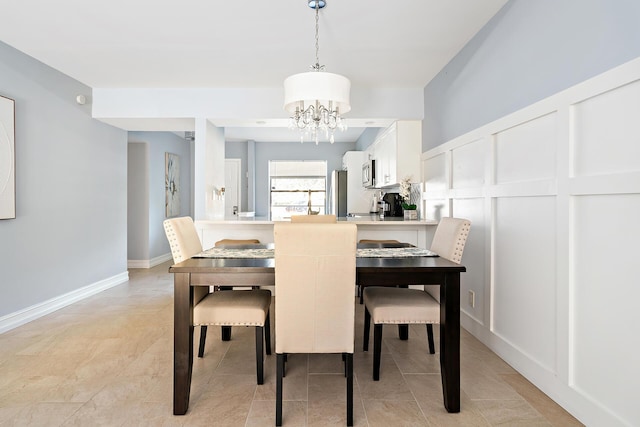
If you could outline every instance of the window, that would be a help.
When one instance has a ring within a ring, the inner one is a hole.
[[[311,211],[320,214],[325,214],[326,196],[326,174],[327,168],[326,161],[269,161],[270,194],[270,216],[272,220],[287,219],[294,215],[302,215],[307,214]]]

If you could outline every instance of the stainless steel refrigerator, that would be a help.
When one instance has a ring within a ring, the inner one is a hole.
[[[331,176],[331,180],[329,192],[329,212],[339,217],[347,217],[347,171],[337,170],[333,170]]]

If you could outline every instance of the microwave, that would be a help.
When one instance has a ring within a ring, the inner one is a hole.
[[[363,164],[362,169],[362,181],[363,187],[368,188],[374,188],[376,183],[375,170],[375,159],[370,159]]]

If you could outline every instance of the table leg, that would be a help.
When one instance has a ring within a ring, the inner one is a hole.
[[[441,286],[440,291],[440,344],[441,348],[440,352],[441,374],[443,391],[444,405],[448,412],[453,413],[460,412],[460,278],[459,273],[448,273],[444,275],[444,282]]]
[[[174,366],[173,415],[183,415],[188,411],[193,358],[193,289],[190,285],[190,273],[174,273]]]

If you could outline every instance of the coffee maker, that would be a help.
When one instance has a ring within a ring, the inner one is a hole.
[[[382,198],[384,202],[386,202],[388,209],[385,213],[386,216],[395,217],[403,217],[402,199],[399,193],[386,193]]]

